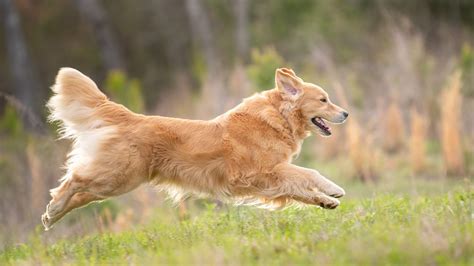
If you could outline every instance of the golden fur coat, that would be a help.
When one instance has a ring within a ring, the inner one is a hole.
[[[336,198],[344,195],[344,190],[316,171],[291,164],[293,157],[298,154],[304,139],[313,131],[329,136],[331,132],[325,121],[341,124],[348,115],[346,111],[330,102],[328,95],[323,89],[313,84],[305,82],[290,69],[282,68],[276,70],[275,78],[276,88],[253,95],[231,110],[209,121],[191,120],[157,116],[149,116],[133,113],[123,106],[110,101],[97,87],[93,81],[78,71],[70,68],[63,68],[58,73],[55,84],[52,88],[54,94],[48,103],[51,114],[50,119],[61,124],[60,136],[73,140],[73,146],[67,162],[67,171],[58,187],[51,190],[52,199],[42,217],[43,224],[47,230],[68,212],[91,202],[126,193],[145,183],[151,182],[167,190],[176,200],[188,193],[203,194],[223,200],[231,200],[239,203],[256,204],[274,207],[281,207],[295,201],[333,209],[340,204]]]

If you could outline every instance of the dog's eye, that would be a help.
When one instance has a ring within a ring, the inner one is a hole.
[[[319,100],[322,102],[325,103],[327,102],[327,99],[325,98],[323,98]]]

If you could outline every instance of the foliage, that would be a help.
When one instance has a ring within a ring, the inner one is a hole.
[[[4,113],[2,117],[0,117],[0,133],[4,133],[10,135],[8,136],[16,137],[20,137],[24,132],[23,125],[21,119],[20,119],[18,114],[14,107],[8,104],[5,108]]]
[[[202,53],[195,52],[197,53],[193,53],[191,68],[193,76],[194,79],[201,85],[205,83],[205,78],[208,70]]]
[[[126,74],[122,72],[118,71],[111,71],[108,76],[105,83],[106,90],[111,94],[112,99],[124,105],[133,111],[138,112],[144,112],[144,100],[142,94],[140,83],[137,79],[128,79]]]
[[[469,185],[440,195],[403,197],[381,194],[371,198],[344,200],[342,206],[332,212],[314,207],[301,209],[292,208],[274,212],[244,207],[218,211],[215,205],[208,205],[208,209],[195,218],[178,222],[159,218],[145,227],[116,234],[106,233],[75,239],[66,239],[50,244],[44,242],[37,232],[28,243],[8,248],[0,254],[0,264],[117,264],[167,264],[188,265],[192,264],[275,265],[312,265],[316,262],[323,264],[340,265],[344,264],[359,265],[382,264],[396,265],[431,264],[447,264],[470,265],[474,264],[474,227],[472,221],[474,210],[474,193]]]
[[[466,43],[463,46],[461,51],[460,66],[462,73],[462,82],[463,86],[462,89],[463,93],[467,96],[474,97],[474,52],[472,46]]]
[[[248,73],[250,78],[259,92],[267,89],[274,88],[275,84],[274,83],[275,69],[284,66],[284,62],[282,58],[273,47],[268,47],[260,51],[256,49],[253,50],[251,56],[251,63],[248,67]]]

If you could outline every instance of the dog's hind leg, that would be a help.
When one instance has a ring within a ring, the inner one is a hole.
[[[80,174],[74,173],[64,180],[59,187],[52,190],[51,194],[53,198],[48,205],[42,219],[46,229],[47,229],[55,222],[67,213],[73,209],[81,206],[95,200],[100,200],[111,197],[120,195],[128,192],[134,189],[147,180],[144,178],[134,178],[136,172],[127,172],[127,170],[122,168],[117,168],[111,171],[106,167],[102,168],[98,167],[91,167],[88,169],[81,169]]]
[[[54,223],[55,223],[65,216],[68,213],[72,210],[77,208],[82,207],[94,201],[104,200],[104,198],[85,192],[78,192],[72,197],[64,208],[60,212],[55,214],[54,216],[49,216],[48,212],[42,215],[42,222],[46,230],[50,229]]]
[[[69,175],[71,176],[66,176],[62,182],[58,187],[51,190],[51,194],[52,198],[48,205],[47,205],[45,214],[49,217],[55,217],[59,213],[61,213],[70,200],[74,195],[75,193],[79,192],[81,188],[77,184],[76,180],[77,176],[73,174]]]

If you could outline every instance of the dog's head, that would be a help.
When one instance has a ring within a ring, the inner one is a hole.
[[[331,135],[331,130],[327,124],[326,121],[333,123],[343,123],[349,115],[347,111],[332,103],[327,93],[320,87],[314,84],[305,82],[295,74],[293,70],[286,68],[280,68],[276,70],[275,79],[276,87],[280,92],[284,100],[289,101],[296,110],[299,110],[304,120],[307,129],[325,136]]]

